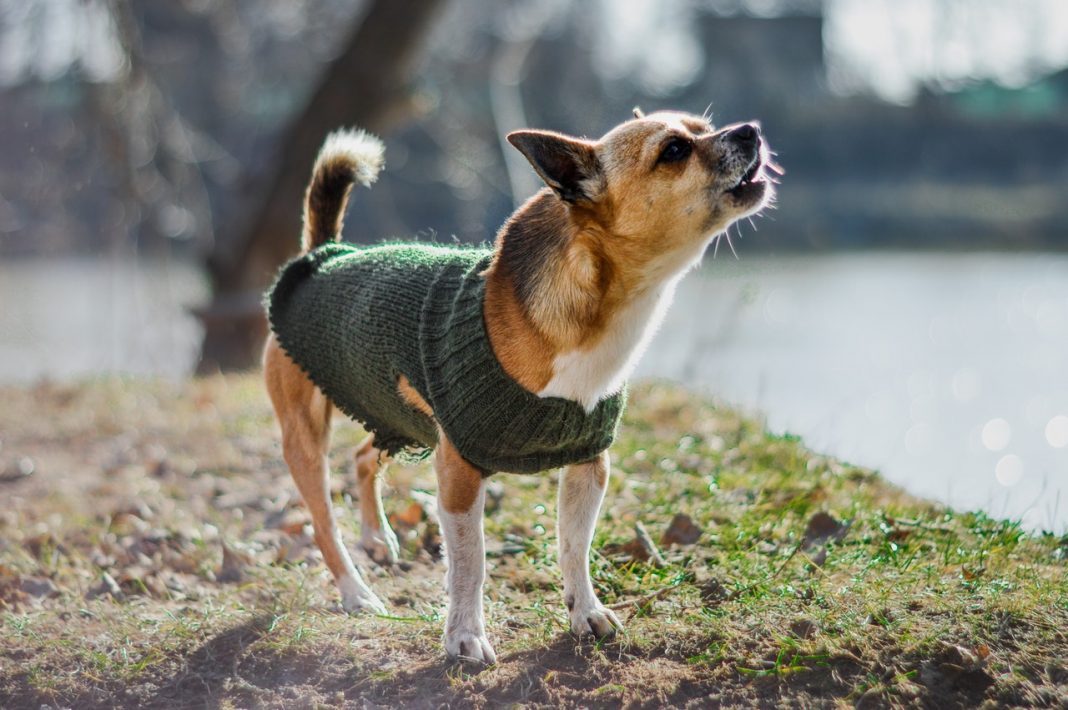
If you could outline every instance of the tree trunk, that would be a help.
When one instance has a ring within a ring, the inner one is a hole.
[[[231,239],[221,238],[207,265],[214,293],[212,304],[198,313],[206,329],[198,372],[247,368],[255,362],[267,328],[259,299],[279,266],[296,252],[299,242],[303,194],[315,157],[326,135],[337,127],[354,125],[380,133],[410,111],[409,76],[438,9],[444,4],[442,0],[374,0],[343,52],[327,67],[323,79],[300,116],[289,127],[273,174],[265,182],[260,204],[240,225],[234,225]]]

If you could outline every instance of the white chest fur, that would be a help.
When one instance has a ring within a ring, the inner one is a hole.
[[[672,300],[677,279],[672,279],[657,289],[651,290],[633,300],[617,313],[601,338],[592,348],[573,350],[557,355],[553,363],[553,377],[538,394],[543,397],[554,396],[574,400],[591,411],[602,397],[618,391],[631,373],[641,355],[659,326]]]

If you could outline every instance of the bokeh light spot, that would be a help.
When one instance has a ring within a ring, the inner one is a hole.
[[[1050,419],[1045,428],[1045,436],[1050,446],[1057,448],[1063,448],[1068,446],[1068,416],[1062,414],[1057,415]]]
[[[987,422],[982,429],[981,438],[983,446],[990,451],[1001,451],[1011,442],[1011,426],[1008,421],[1002,418],[996,418]]]
[[[952,380],[952,389],[954,397],[959,401],[964,402],[969,402],[977,398],[982,392],[980,375],[976,370],[968,368],[963,368],[954,374]]]
[[[1022,460],[1017,456],[1013,454],[1008,454],[1000,458],[995,467],[995,477],[1000,484],[1006,487],[1011,487],[1017,484],[1021,480],[1024,470]]]

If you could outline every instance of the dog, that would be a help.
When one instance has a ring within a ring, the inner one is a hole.
[[[312,517],[315,540],[338,586],[345,611],[385,613],[385,606],[365,582],[342,542],[329,497],[327,454],[332,411],[336,406],[365,424],[371,434],[355,453],[363,549],[379,564],[395,563],[399,548],[380,501],[379,474],[391,456],[417,449],[432,453],[447,560],[448,610],[443,642],[448,655],[493,664],[497,658],[486,632],[482,603],[485,562],[482,520],[486,477],[496,471],[532,472],[538,468],[563,467],[558,493],[558,539],[564,598],[573,634],[610,637],[623,627],[615,614],[599,601],[589,576],[589,548],[609,476],[608,448],[620,415],[625,381],[664,315],[679,279],[699,262],[708,245],[736,221],[759,212],[773,200],[776,166],[757,123],[742,123],[716,129],[706,117],[668,110],[646,115],[636,108],[633,116],[595,141],[537,129],[510,133],[507,140],[524,155],[546,185],[510,216],[487,251],[396,244],[366,248],[338,244],[347,201],[354,182],[370,187],[383,165],[383,144],[364,132],[342,130],[329,135],[317,159],[305,198],[302,254],[284,269],[269,298],[271,327],[263,358],[266,387],[281,427],[284,458]]]

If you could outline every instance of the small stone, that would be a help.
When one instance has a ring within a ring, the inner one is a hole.
[[[100,582],[89,590],[86,595],[86,599],[94,599],[102,596],[109,595],[115,599],[120,601],[124,599],[125,595],[116,581],[109,573],[105,572],[101,575]]]
[[[16,461],[11,463],[0,475],[0,483],[7,483],[19,481],[29,477],[35,472],[36,468],[34,460],[29,457],[22,457]]]
[[[52,581],[52,580],[46,577],[26,577],[21,580],[20,587],[21,591],[32,597],[41,598],[58,596],[61,592]]]

